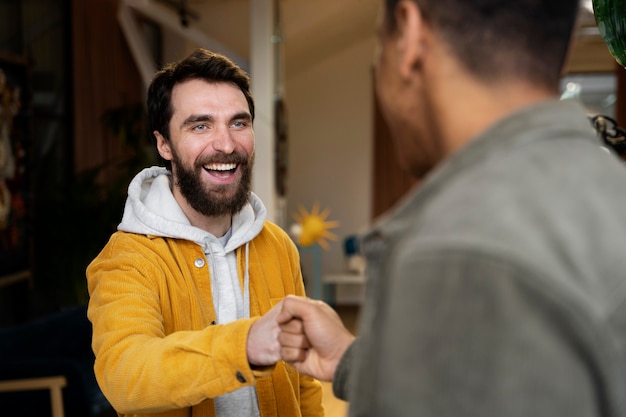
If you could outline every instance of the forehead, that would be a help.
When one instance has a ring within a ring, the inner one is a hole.
[[[234,84],[227,82],[209,82],[199,79],[190,79],[175,85],[172,90],[172,104],[174,117],[177,113],[188,114],[202,112],[218,113],[245,112],[249,111],[247,101],[242,91]]]

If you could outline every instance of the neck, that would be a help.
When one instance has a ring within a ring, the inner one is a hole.
[[[463,72],[445,76],[437,75],[429,95],[429,101],[433,110],[434,126],[445,147],[445,153],[448,155],[457,151],[496,122],[518,110],[539,102],[558,98],[555,92],[543,88],[539,88],[531,83],[518,80],[512,80],[486,84],[468,76]]]

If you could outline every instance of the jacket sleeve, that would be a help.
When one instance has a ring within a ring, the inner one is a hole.
[[[149,255],[138,245],[117,244],[110,242],[88,268],[87,274],[90,297],[88,315],[93,325],[93,348],[96,355],[95,374],[101,389],[116,410],[121,413],[151,413],[189,406],[254,383],[255,379],[248,363],[246,351],[247,334],[251,325],[256,319],[244,319],[225,325],[210,325],[198,330],[166,332],[160,306],[159,288],[173,283],[165,283],[160,266],[146,260]],[[179,307],[172,304],[171,310]]]

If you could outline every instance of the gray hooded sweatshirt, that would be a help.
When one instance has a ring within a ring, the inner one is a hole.
[[[235,250],[239,247],[246,245],[246,265],[247,266],[248,242],[257,236],[262,229],[266,218],[266,210],[262,202],[255,194],[251,192],[249,201],[240,212],[233,216],[230,230],[222,237],[218,238],[205,230],[192,226],[173,196],[171,189],[171,172],[161,167],[150,167],[140,172],[130,183],[122,221],[118,227],[120,231],[192,241],[202,247],[207,260],[206,264],[210,272],[214,306],[218,323],[223,324],[250,316],[249,279],[247,267],[245,271],[243,292],[239,282]],[[220,417],[231,416],[260,416],[255,387],[245,387],[215,398],[216,415]]]

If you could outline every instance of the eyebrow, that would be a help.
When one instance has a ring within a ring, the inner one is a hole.
[[[210,122],[214,120],[214,117],[210,115],[206,114],[193,114],[189,116],[181,123],[181,128],[184,127],[192,125],[198,122]]]
[[[231,121],[236,120],[244,120],[251,121],[251,114],[247,112],[242,112],[234,115],[233,116],[231,119]]]
[[[198,122],[210,122],[214,121],[214,117],[209,114],[193,114],[188,117],[182,122],[181,127],[189,126]],[[241,112],[233,115],[230,119],[230,121],[239,120],[244,120],[251,121],[251,117],[250,113],[246,112]]]

